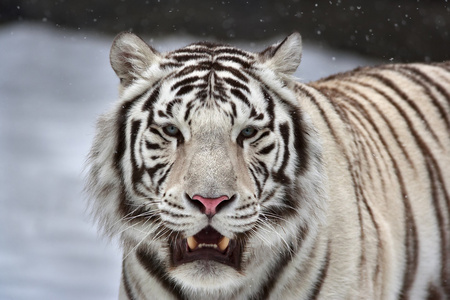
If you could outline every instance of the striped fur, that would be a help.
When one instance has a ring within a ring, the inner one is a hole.
[[[120,80],[120,101],[107,113],[100,117],[89,161],[88,189],[93,197],[92,210],[107,235],[119,237],[123,244],[124,255],[120,299],[450,299],[450,63],[390,65],[359,69],[307,84],[292,81],[291,75],[300,63],[301,38],[297,33],[259,53],[251,53],[228,46],[200,42],[166,54],[158,53],[133,34],[123,33],[116,38],[111,51],[111,63]],[[205,258],[178,262],[188,237],[196,235],[208,225],[231,240],[233,265]],[[229,199],[213,217],[203,213],[193,198],[195,194],[214,199],[225,194]]]

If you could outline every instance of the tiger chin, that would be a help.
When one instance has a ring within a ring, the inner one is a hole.
[[[301,62],[301,38],[298,32],[256,54],[226,45],[201,42],[167,53],[160,53],[132,33],[122,33],[114,40],[110,54],[111,65],[120,80],[119,99],[109,112],[99,118],[95,137],[88,161],[87,189],[92,199],[91,206],[93,214],[107,236],[119,238],[123,247],[123,265],[119,299],[450,299],[450,63],[430,64],[400,64],[358,69],[306,84],[297,82],[291,77]]]

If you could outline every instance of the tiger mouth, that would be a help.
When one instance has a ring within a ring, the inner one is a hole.
[[[182,239],[178,239],[172,246],[172,261],[174,266],[178,266],[187,263],[201,260],[218,262],[232,267],[238,271],[240,268],[240,260],[241,250],[235,239],[230,239],[222,235],[212,227],[208,226],[193,236]]]

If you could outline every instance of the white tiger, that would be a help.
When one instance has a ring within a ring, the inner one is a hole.
[[[197,43],[166,54],[159,53],[132,33],[122,33],[115,39],[111,51],[111,64],[120,79],[120,98],[115,107],[99,119],[96,136],[90,153],[87,186],[93,198],[92,209],[107,235],[118,236],[123,243],[123,266],[119,299],[447,299],[450,295],[450,63],[389,65],[372,68],[363,68],[308,84],[296,83],[291,77],[301,60],[301,37],[296,33],[259,53],[252,53],[228,46],[208,43]]]

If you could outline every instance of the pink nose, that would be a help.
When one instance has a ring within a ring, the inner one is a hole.
[[[226,196],[222,196],[217,198],[205,198],[199,195],[195,195],[191,198],[198,201],[203,205],[202,212],[211,217],[215,215],[217,211],[217,208],[220,203],[230,199]]]

